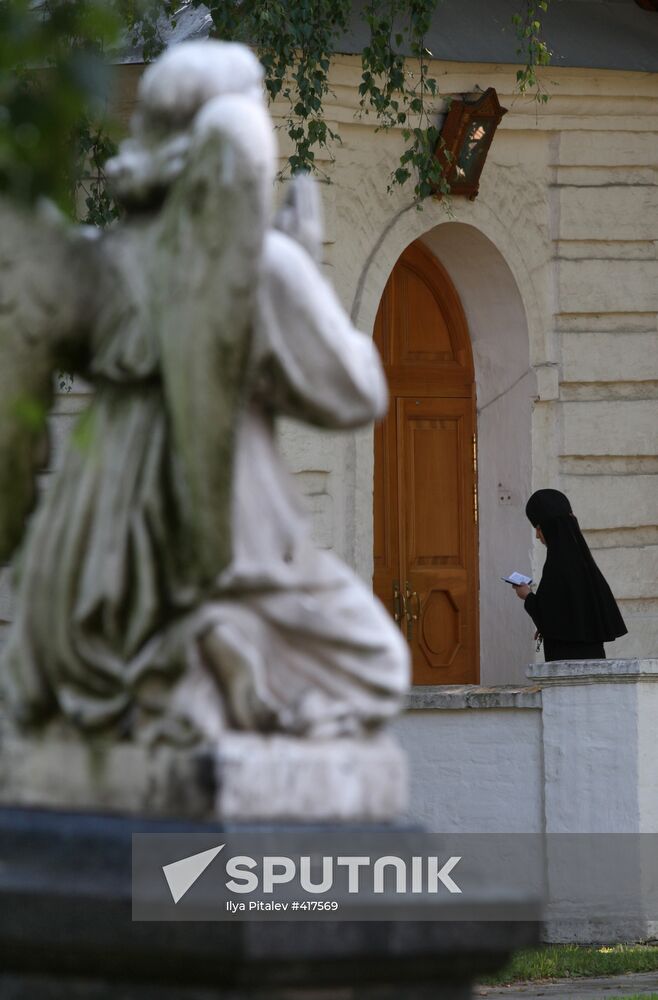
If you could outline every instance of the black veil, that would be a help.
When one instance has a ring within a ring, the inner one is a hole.
[[[566,496],[557,490],[547,489],[535,492],[527,503],[526,514],[533,525],[541,528],[547,547],[547,554],[541,580],[536,593],[538,618],[543,635],[553,639],[577,642],[608,642],[626,633],[627,629],[609,586],[594,560]]]

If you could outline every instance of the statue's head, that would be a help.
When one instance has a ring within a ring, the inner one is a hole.
[[[109,181],[118,199],[134,207],[147,206],[163,194],[185,166],[194,119],[208,102],[219,96],[237,94],[264,105],[263,70],[257,57],[243,44],[216,41],[198,41],[175,45],[144,71],[138,89],[137,109],[131,120],[131,137],[122,143],[119,154],[106,164]]]
[[[156,142],[188,128],[198,112],[206,102],[217,96],[229,94],[241,94],[259,102],[263,102],[263,70],[256,56],[242,44],[213,41],[183,43],[173,47],[147,68],[141,79],[138,90],[138,107],[132,121],[132,135]]]

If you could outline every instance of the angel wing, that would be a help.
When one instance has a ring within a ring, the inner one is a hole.
[[[244,399],[264,234],[269,218],[274,169],[273,130],[264,107],[249,97],[227,94],[205,103],[194,124],[188,165],[172,190],[163,209],[156,297],[164,386],[180,474],[176,477],[179,503],[197,572],[210,583],[227,564],[231,554],[231,512],[233,456],[236,425]]]
[[[38,468],[44,464],[47,452],[46,420],[52,400],[52,374],[66,344],[70,345],[79,326],[79,287],[74,260],[78,254],[66,230],[4,200],[0,200],[0,560],[5,562],[21,539],[26,519],[35,501],[36,491],[35,479]]]
[[[274,221],[274,227],[299,243],[316,263],[321,262],[324,233],[324,221],[321,201],[316,182],[308,173],[300,173],[293,176],[287,186],[285,197]]]
[[[389,403],[386,382],[378,352],[371,338],[356,330],[333,289],[320,272],[324,231],[322,208],[317,182],[308,174],[296,174],[288,185],[285,199],[265,240],[260,320],[258,324],[255,352],[258,362],[267,373],[270,405],[280,413],[323,427],[355,428],[383,416]]]

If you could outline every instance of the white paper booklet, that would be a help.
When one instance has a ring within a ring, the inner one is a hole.
[[[505,578],[500,578],[504,581],[516,586],[523,585],[528,585],[532,583],[532,578],[515,571]]]

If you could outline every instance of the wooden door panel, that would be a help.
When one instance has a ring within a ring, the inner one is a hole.
[[[418,627],[418,640],[423,655],[429,666],[436,669],[450,667],[462,648],[463,623],[461,610],[453,592],[455,588],[440,589],[435,587],[428,589],[422,600],[420,621]]]
[[[375,489],[374,530],[374,565],[375,571],[389,567],[392,563],[392,542],[390,509],[385,486],[390,474],[388,467],[389,454],[386,449],[385,434],[385,425],[381,423],[375,426],[374,433],[374,459],[377,478],[381,480]]]
[[[406,551],[407,565],[412,568],[463,564],[463,536],[460,503],[463,491],[459,459],[464,437],[462,422],[459,416],[442,419],[426,415],[420,408],[420,400],[399,400],[402,410],[402,431],[407,437],[404,446],[407,464],[404,488],[409,531]]]
[[[376,316],[373,334],[373,339],[377,347],[387,373],[391,365],[390,346],[391,342],[390,331],[393,325],[392,313],[393,299],[393,283],[392,276],[387,283]]]
[[[405,398],[397,400],[398,490],[405,503],[400,508],[401,523],[400,562],[404,568],[408,594],[407,606],[418,618],[408,630],[413,653],[415,678],[418,683],[472,682],[475,678],[475,624],[477,592],[475,588],[473,530],[474,472],[472,466],[473,405],[469,399]]]
[[[399,583],[410,616],[418,613],[417,620],[402,619],[401,625],[411,645],[415,684],[474,683],[478,681],[478,587],[476,527],[473,522],[474,476],[472,456],[475,425],[473,362],[467,325],[456,291],[443,268],[422,244],[416,243],[407,249],[394,268],[384,292],[375,324],[375,341],[382,355],[392,400],[387,418],[375,429],[374,590],[393,616],[396,610],[393,599],[394,587]]]
[[[387,316],[382,317],[383,323],[395,335],[383,337],[385,360],[396,373],[406,372],[414,381],[430,370],[445,381],[472,382],[473,370],[466,320],[456,292],[446,273],[436,259],[420,244],[414,244],[405,251],[393,271],[385,293]]]
[[[400,571],[397,484],[397,469],[395,435],[395,426],[393,422],[386,420],[376,425],[374,435],[375,457],[374,552],[373,590],[393,617],[396,612],[393,596],[395,587],[399,583]]]
[[[396,362],[424,362],[433,361],[442,364],[455,363],[455,354],[448,327],[439,301],[431,288],[420,274],[410,267],[403,267],[399,279],[399,295],[406,304],[406,308],[401,311],[400,336],[396,340]]]
[[[397,612],[394,600],[394,590],[399,587],[400,564],[399,549],[399,526],[396,439],[395,422],[387,418],[374,427],[374,441],[374,558],[373,589],[393,618]],[[388,352],[385,332],[390,326],[390,294],[385,294],[379,309],[375,326],[374,338],[386,367]]]

